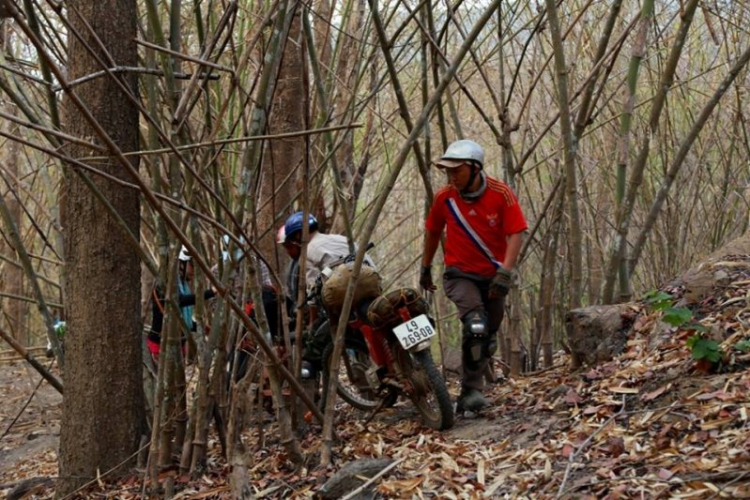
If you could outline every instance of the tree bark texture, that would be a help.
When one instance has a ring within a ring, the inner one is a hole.
[[[305,137],[299,137],[271,140],[261,176],[259,223],[260,234],[269,229],[259,246],[262,253],[269,256],[276,255],[277,248],[275,241],[276,218],[283,218],[292,211],[287,207],[297,187],[294,172],[299,172],[305,157]],[[271,134],[302,131],[306,128],[307,102],[307,88],[304,76],[305,68],[301,16],[301,9],[297,8],[285,44],[274,96],[272,112],[269,118],[269,125]],[[283,269],[280,258],[269,261],[278,273]]]
[[[135,462],[144,415],[144,405],[141,375],[140,263],[114,220],[105,212],[79,177],[68,171],[64,181],[64,215],[66,274],[65,296],[68,325],[66,344],[67,369],[65,375],[66,392],[63,405],[60,451],[60,478],[57,490],[59,496],[67,494],[82,484],[114,468],[127,467]],[[68,38],[68,74],[72,80],[103,69],[83,44],[88,44],[99,57],[121,66],[138,66],[136,43],[136,0],[109,0],[87,1],[70,1],[69,16],[72,28],[81,34],[83,42],[71,33]],[[95,118],[123,152],[138,150],[138,111],[108,77],[101,77],[79,86],[76,91]],[[139,193],[98,178],[93,181],[110,201],[135,235],[139,234]],[[68,102],[64,112],[65,132],[78,137],[94,138],[95,134],[80,112]],[[130,180],[124,168],[112,157],[93,166],[117,178]],[[94,154],[81,146],[71,146],[68,152],[74,159]],[[118,75],[134,93],[137,89],[137,78],[132,75]],[[131,163],[136,167],[138,161],[134,156]],[[107,51],[106,56],[97,39]]]

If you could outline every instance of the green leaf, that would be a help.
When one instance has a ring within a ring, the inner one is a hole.
[[[662,291],[653,291],[646,294],[645,297],[646,302],[650,305],[653,310],[658,311],[662,311],[670,307],[672,303],[673,296],[672,295]]]
[[[750,351],[750,339],[745,339],[740,341],[735,345],[735,349],[736,349],[744,353]]]
[[[692,357],[696,360],[700,360],[706,357],[708,352],[703,344],[699,342],[692,348],[691,353]]]
[[[722,356],[722,355],[721,351],[709,351],[706,356],[707,360],[713,363],[717,363],[721,360]]]
[[[691,354],[694,359],[697,360],[705,359],[712,363],[717,363],[721,360],[722,354],[720,345],[715,341],[703,338],[697,335],[690,337],[686,343],[691,349]]]
[[[672,300],[673,296],[663,291],[654,290],[649,292],[645,295],[645,298],[648,303],[652,303],[659,302],[666,300]]]
[[[694,348],[698,341],[702,340],[702,336],[698,334],[697,334],[690,337],[686,340],[686,346],[690,349],[692,350]]]
[[[692,317],[692,311],[687,308],[679,308],[669,307],[664,312],[663,321],[664,321],[673,326],[678,327],[689,321]]]

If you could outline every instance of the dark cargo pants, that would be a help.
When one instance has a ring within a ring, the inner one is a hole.
[[[469,350],[471,346],[465,328],[462,327],[462,389],[473,389],[482,390],[484,385],[484,373],[492,356],[497,348],[497,336],[504,314],[504,297],[490,299],[488,295],[491,277],[484,277],[462,272],[454,268],[447,268],[443,278],[444,290],[449,299],[456,304],[462,324],[470,312],[475,311],[486,313],[487,321],[487,333],[482,348],[482,358],[479,363],[466,363],[472,358]]]

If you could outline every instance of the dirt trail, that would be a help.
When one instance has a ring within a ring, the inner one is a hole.
[[[41,377],[23,361],[11,364],[0,364],[0,432],[2,436],[0,440],[0,497],[5,493],[2,486],[35,476],[51,476],[57,474],[56,461],[59,437],[62,396],[46,382],[42,382],[36,389]]]

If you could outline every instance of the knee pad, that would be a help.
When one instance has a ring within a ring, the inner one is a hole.
[[[471,370],[475,370],[479,368],[482,361],[487,358],[489,334],[487,313],[484,311],[471,311],[462,318],[463,328],[463,339],[462,346],[464,366]]]
[[[488,319],[485,311],[471,311],[462,318],[464,339],[476,338],[477,339],[483,339],[487,338],[489,334],[488,327]]]

